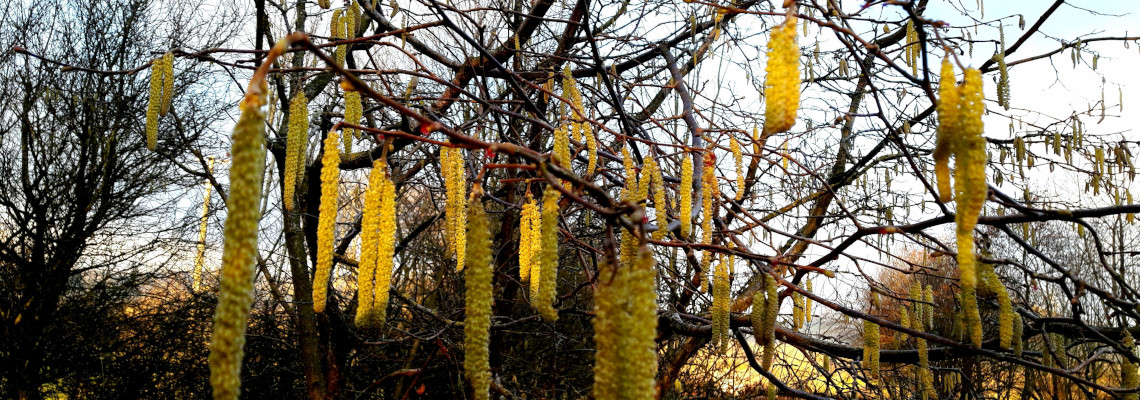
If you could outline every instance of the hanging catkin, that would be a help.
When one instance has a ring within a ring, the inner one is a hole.
[[[692,198],[693,176],[693,166],[690,157],[686,154],[681,163],[681,181],[678,190],[679,215],[681,235],[686,238],[690,236],[692,228]]]
[[[346,123],[355,125],[359,125],[362,117],[362,105],[360,93],[355,90],[344,90],[345,110],[344,114]],[[352,151],[353,139],[360,135],[360,130],[353,128],[344,128],[343,137],[344,153],[349,155]]]
[[[936,108],[938,116],[937,141],[933,154],[937,184],[940,200],[944,202],[950,201],[952,197],[949,163],[949,158],[954,152],[955,137],[960,113],[959,107],[960,97],[952,66],[948,57],[943,60],[941,68],[939,87],[939,100]]]
[[[647,167],[652,166],[651,174],[653,195],[654,211],[656,219],[657,229],[652,234],[652,238],[658,240],[663,239],[668,230],[668,218],[666,212],[666,204],[663,177],[660,165],[656,162],[655,158],[650,157],[646,163]]]
[[[213,186],[208,179],[204,184],[204,197],[200,221],[200,226],[195,265],[192,275],[192,289],[195,293],[200,290],[202,272],[204,268],[205,250],[208,222],[208,215],[211,195]],[[211,175],[214,162],[214,158],[212,156],[208,158],[208,164],[207,173]]]
[[[1009,110],[1010,106],[1010,88],[1008,68],[1005,58],[1006,49],[1004,35],[1004,30],[999,23],[1000,43],[1000,51],[993,57],[998,61],[999,74],[999,78],[997,90],[998,98],[998,104],[1002,106],[1005,110]]]
[[[735,171],[736,177],[736,193],[734,197],[734,201],[739,201],[743,198],[744,192],[744,182],[743,159],[742,150],[740,144],[735,137],[732,137],[730,143],[730,148],[734,158]]]
[[[864,329],[863,336],[864,341],[863,362],[863,368],[867,369],[872,377],[878,378],[880,374],[879,365],[880,338],[879,331],[879,326],[868,320],[863,320],[863,325]]]
[[[149,99],[147,111],[146,128],[147,149],[154,151],[156,147],[158,122],[163,102],[163,96],[162,92],[163,86],[164,67],[163,65],[165,57],[152,61],[149,91]]]
[[[957,126],[955,152],[955,194],[957,202],[956,222],[957,226],[958,260],[963,287],[976,287],[977,278],[973,248],[973,231],[988,192],[985,173],[986,160],[985,141],[981,136],[983,131],[982,115],[984,111],[981,71],[972,68],[966,70],[964,82],[961,88],[960,120]]]
[[[210,370],[210,380],[215,400],[236,400],[240,393],[241,365],[244,355],[245,332],[253,300],[252,294],[255,261],[258,255],[258,230],[265,158],[265,126],[266,116],[262,108],[265,104],[268,87],[265,78],[273,61],[288,48],[289,40],[281,40],[271,49],[262,65],[255,72],[239,107],[241,113],[233,133],[230,175],[230,194],[227,202],[228,214],[224,230],[224,244],[220,284],[208,359]]]
[[[481,201],[482,191],[480,185],[474,185],[469,202],[468,219],[471,245],[466,252],[467,264],[465,271],[466,301],[466,318],[464,322],[464,346],[465,352],[464,367],[466,376],[472,386],[475,400],[488,400],[491,378],[489,362],[489,335],[493,296],[492,287],[493,266],[492,262],[492,244],[490,236],[490,226]]]
[[[321,182],[321,194],[319,208],[319,216],[317,230],[318,239],[317,244],[317,261],[313,292],[314,311],[321,314],[324,310],[327,297],[327,291],[333,263],[333,251],[335,244],[335,227],[337,215],[337,201],[339,197],[339,165],[340,159],[338,138],[337,130],[330,130],[324,142],[324,153],[322,157]]]
[[[766,77],[764,93],[766,99],[764,134],[769,135],[786,131],[794,125],[798,109],[800,93],[799,88],[800,82],[799,69],[799,49],[796,43],[796,18],[793,14],[789,13],[784,23],[772,29],[768,47],[768,61],[766,67]]]
[[[162,106],[160,110],[160,116],[164,116],[168,113],[172,103],[174,77],[173,70],[174,56],[170,51],[164,54],[162,61],[162,77],[163,81],[162,90]]]
[[[378,253],[380,240],[380,209],[382,188],[384,179],[384,162],[380,159],[373,161],[373,166],[369,176],[369,185],[365,195],[364,209],[361,221],[359,266],[357,270],[358,278],[357,308],[354,322],[357,328],[364,328],[369,326],[372,320],[373,308],[374,278],[379,257]]]
[[[558,262],[558,223],[559,211],[558,202],[560,198],[560,192],[548,185],[543,194],[543,204],[541,214],[541,230],[540,267],[538,276],[532,271],[532,296],[537,310],[547,322],[556,322],[559,316],[554,306],[556,293]],[[537,294],[533,292],[537,282]]]
[[[539,220],[538,205],[536,200],[528,190],[525,197],[525,201],[520,214],[520,232],[519,255],[520,281],[529,282],[531,272],[537,260],[535,259],[536,252],[539,248],[537,241],[540,237],[540,232],[541,226]]]
[[[625,399],[655,399],[655,378],[657,371],[657,346],[655,340],[657,331],[656,272],[653,255],[644,241],[637,248],[636,262],[630,267],[627,292],[629,299],[629,312],[631,324],[627,328],[624,336],[623,355],[626,365],[623,376]]]
[[[446,223],[446,230],[449,248],[456,255],[457,271],[462,271],[464,267],[466,248],[466,175],[462,149],[445,146],[440,148],[440,167],[444,180],[446,195],[445,212],[447,216]]]
[[[286,210],[293,210],[295,206],[295,190],[302,177],[306,154],[308,127],[308,100],[303,90],[298,89],[290,103],[290,110],[286,148],[286,154],[285,169],[282,179],[284,187],[283,189],[284,203]]]
[[[1122,363],[1121,371],[1122,369],[1121,387],[1127,389],[1135,389],[1140,387],[1140,372],[1138,372],[1138,365],[1125,357]],[[1135,340],[1128,329],[1124,329],[1124,331],[1122,343],[1125,351],[1135,354]],[[1140,395],[1136,392],[1124,394],[1123,400],[1135,400],[1140,399]]]
[[[712,313],[712,332],[713,338],[712,343],[717,352],[724,353],[730,340],[729,323],[730,312],[729,308],[730,304],[730,293],[728,268],[722,257],[722,261],[717,263],[714,273],[713,284],[713,301],[711,315]]]
[[[703,160],[702,183],[702,217],[701,224],[702,232],[700,244],[712,244],[713,218],[713,206],[714,192],[718,190],[715,174],[715,157],[712,153],[711,147],[705,153]],[[706,274],[710,273],[711,259],[716,256],[712,252],[705,250],[701,260],[701,273]],[[703,284],[706,279],[702,279]]]
[[[601,259],[598,266],[598,281],[594,298],[594,307],[595,315],[593,319],[595,353],[593,370],[594,374],[593,395],[595,399],[618,399],[618,390],[622,379],[620,372],[623,361],[620,353],[621,349],[623,332],[621,328],[631,326],[623,306],[623,289],[628,287],[626,269],[613,266]]]

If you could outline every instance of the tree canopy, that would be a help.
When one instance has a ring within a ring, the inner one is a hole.
[[[0,90],[10,99],[0,110],[0,155],[9,169],[0,182],[0,396],[16,398],[510,398],[683,399],[687,398],[1136,399],[1140,392],[1134,336],[1140,335],[1140,283],[1133,197],[1137,140],[1124,105],[1140,39],[1125,30],[1135,5],[1048,1],[984,4],[984,0],[578,1],[266,1],[209,3],[149,0],[85,3],[57,0],[15,3],[3,16]]]

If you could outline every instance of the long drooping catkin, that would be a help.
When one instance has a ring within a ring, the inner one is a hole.
[[[537,279],[538,289],[534,297],[535,307],[547,322],[557,321],[559,315],[554,307],[556,291],[558,268],[558,236],[559,232],[558,225],[560,192],[548,185],[543,194],[543,204],[541,212],[541,247],[539,251],[540,257],[540,272],[536,278],[532,270],[532,289],[535,285]]]
[[[657,229],[651,234],[652,238],[658,240],[663,239],[668,231],[668,217],[666,211],[666,194],[664,188],[663,174],[660,167],[655,158],[651,157],[646,162],[647,168],[651,168],[650,176],[652,180],[651,185],[653,193],[653,205],[656,221]]]
[[[775,345],[775,338],[774,334],[776,321],[779,313],[779,300],[776,281],[774,277],[769,274],[765,274],[765,284],[764,288],[766,297],[765,308],[764,322],[762,334],[758,339],[764,346],[764,353],[762,359],[762,365],[765,370],[770,371],[774,359]]]
[[[379,239],[376,265],[374,273],[374,282],[372,300],[372,320],[374,326],[382,326],[386,321],[386,314],[389,295],[390,281],[394,263],[394,257],[396,241],[396,200],[395,185],[391,179],[391,172],[385,162],[383,166],[384,178],[381,182],[379,230]]]
[[[657,371],[657,346],[655,340],[657,329],[657,309],[655,283],[657,278],[653,255],[644,241],[637,248],[637,254],[629,272],[626,292],[628,296],[629,319],[631,324],[626,327],[624,338],[624,360],[627,367],[622,375],[623,389],[627,399],[655,399],[655,378]]]
[[[192,289],[195,293],[200,289],[202,272],[204,268],[205,248],[205,243],[207,234],[209,206],[213,186],[208,179],[204,184],[204,197],[200,221],[200,226],[195,265],[192,275]],[[212,156],[208,158],[208,164],[207,173],[211,175],[214,162],[214,158]]]
[[[228,214],[224,230],[225,243],[223,251],[221,281],[209,353],[210,379],[214,398],[220,400],[236,400],[240,392],[241,365],[243,358],[244,335],[253,300],[252,292],[255,261],[257,257],[258,229],[265,157],[265,114],[262,110],[268,89],[265,77],[272,62],[288,48],[289,40],[281,40],[271,49],[262,65],[255,72],[240,106],[241,114],[233,132],[230,175],[231,191],[227,202]]]
[[[443,176],[446,190],[446,201],[447,227],[446,231],[448,238],[449,248],[455,252],[457,263],[457,271],[463,271],[466,251],[466,197],[466,175],[462,149],[449,147],[440,147],[440,154],[441,171]]]
[[[963,285],[961,291],[963,328],[968,331],[971,342],[975,347],[981,347],[982,337],[982,327],[976,297],[976,288]]]
[[[1000,43],[999,52],[993,57],[998,61],[999,77],[997,93],[998,95],[998,102],[1005,110],[1009,110],[1010,106],[1010,88],[1008,68],[1005,58],[1006,49],[1004,35],[1004,29],[999,23]]]
[[[362,117],[362,105],[360,93],[355,90],[346,90],[344,93],[345,105],[345,122],[350,124],[359,125]],[[347,155],[352,152],[352,144],[355,137],[359,136],[360,130],[353,128],[345,128],[343,133],[344,151]]]
[[[290,114],[288,124],[288,131],[286,153],[285,170],[282,178],[284,186],[283,191],[285,210],[293,210],[295,206],[295,189],[302,177],[302,172],[306,156],[305,153],[307,145],[308,127],[308,100],[303,90],[298,90],[290,103]]]
[[[734,197],[734,201],[739,201],[743,198],[744,192],[744,182],[743,159],[743,155],[740,143],[736,139],[735,137],[732,137],[730,143],[730,149],[733,155],[736,175],[736,193]]]
[[[718,351],[722,353],[727,349],[727,345],[730,340],[729,325],[730,309],[730,286],[728,267],[722,257],[715,267],[713,282],[713,287],[712,322],[713,336],[712,343]]]
[[[146,137],[148,149],[153,151],[156,147],[158,122],[162,106],[163,98],[162,92],[163,84],[164,69],[163,65],[165,58],[160,58],[152,61],[149,91],[149,99],[147,111],[146,128]]]
[[[598,281],[594,297],[594,306],[595,316],[593,320],[595,353],[593,370],[594,374],[593,395],[595,399],[618,399],[618,389],[622,379],[620,372],[623,362],[620,352],[622,347],[622,327],[627,327],[631,325],[622,303],[624,290],[628,289],[626,269],[611,265],[603,259],[598,265]]]
[[[936,146],[933,152],[937,184],[940,200],[944,202],[951,200],[952,195],[949,165],[949,158],[954,152],[955,137],[960,117],[960,112],[959,108],[960,96],[952,66],[948,56],[942,61],[939,85],[939,100],[936,108],[939,124],[937,129]]]
[[[173,71],[174,55],[170,52],[166,52],[163,57],[162,70],[162,77],[163,81],[162,90],[162,106],[160,110],[160,116],[164,116],[168,113],[172,103],[174,75]]]
[[[481,200],[482,190],[477,184],[472,191],[472,197],[469,202],[468,219],[471,245],[466,252],[467,261],[465,271],[466,301],[466,317],[464,325],[465,374],[473,388],[474,399],[488,400],[491,377],[489,362],[489,333],[493,296],[492,283],[493,267],[491,261],[492,245],[490,235],[490,226]]]
[[[313,292],[314,311],[320,313],[324,312],[327,296],[327,291],[333,263],[333,250],[335,246],[335,227],[337,215],[337,202],[339,195],[340,155],[339,151],[338,134],[336,130],[330,130],[324,142],[321,175],[321,194],[319,208],[319,216],[317,230],[317,261]]]
[[[586,143],[587,151],[588,163],[586,171],[586,176],[593,174],[596,169],[597,161],[597,149],[598,151],[597,141],[591,128],[584,123],[580,127]]]
[[[382,187],[384,178],[384,163],[382,159],[377,159],[373,163],[369,178],[369,186],[365,194],[365,202],[361,222],[360,243],[361,247],[358,270],[358,276],[357,309],[354,321],[357,328],[364,328],[369,326],[372,320],[373,308],[374,278],[377,264],[380,241],[380,208]]]
[[[871,321],[867,320],[863,320],[863,325],[864,329],[863,336],[864,343],[863,360],[863,367],[868,370],[872,377],[877,378],[880,376],[879,362],[880,352],[880,343],[879,326]]]
[[[1140,375],[1137,364],[1128,359],[1124,359],[1122,363],[1122,368],[1121,387],[1127,389],[1135,389],[1140,387]],[[1124,331],[1122,343],[1125,351],[1131,352],[1135,355],[1135,340],[1128,329],[1124,329]],[[1140,393],[1134,392],[1123,395],[1124,400],[1135,400],[1140,399]]]
[[[1004,349],[1008,349],[1012,346],[1014,314],[1009,294],[1007,290],[991,267],[988,267],[984,272],[983,280],[994,294],[997,298],[999,306],[999,346]]]
[[[541,227],[539,220],[538,206],[536,200],[528,190],[525,197],[525,201],[520,214],[520,232],[519,255],[520,280],[525,282],[529,281],[531,271],[536,263],[535,255],[538,248],[537,241],[540,238],[535,234],[540,232]]]
[[[798,109],[800,95],[799,88],[800,82],[799,69],[799,49],[796,43],[796,24],[797,18],[790,13],[785,22],[772,30],[768,46],[768,61],[766,67],[766,77],[764,93],[766,103],[764,132],[765,136],[786,131],[794,125]]]
[[[981,137],[983,130],[982,115],[985,111],[981,73],[976,69],[966,69],[963,85],[960,89],[961,98],[959,120],[956,133],[955,158],[955,193],[957,204],[956,220],[957,224],[958,259],[960,271],[962,287],[976,287],[977,276],[973,251],[973,231],[988,192],[985,173],[986,156],[985,151],[985,140]]]
[[[687,153],[681,163],[681,181],[678,188],[678,204],[681,236],[688,238],[691,233],[692,227],[692,198],[693,176],[693,168],[691,160]]]

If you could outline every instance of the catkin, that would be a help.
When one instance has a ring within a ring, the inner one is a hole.
[[[1122,372],[1121,387],[1127,389],[1135,389],[1140,387],[1140,372],[1138,372],[1138,365],[1125,357],[1122,363]],[[1124,329],[1123,344],[1124,350],[1135,354],[1135,342],[1132,335],[1128,329]],[[1137,392],[1124,394],[1123,400],[1137,400],[1140,396]]]
[[[734,136],[730,142],[730,148],[734,158],[737,191],[734,198],[735,201],[739,201],[743,198],[744,190],[743,156],[741,146]]]
[[[174,80],[173,69],[174,57],[171,52],[166,52],[163,57],[162,70],[162,77],[163,81],[162,90],[162,106],[160,110],[160,116],[164,116],[168,113],[171,106],[173,93],[173,84]]]
[[[149,91],[149,99],[147,111],[146,128],[146,132],[147,148],[152,151],[156,149],[158,123],[162,106],[163,98],[162,94],[164,69],[163,64],[165,58],[160,58],[152,61]]]
[[[722,354],[727,349],[727,345],[730,340],[729,325],[730,285],[726,262],[718,262],[714,270],[713,287],[712,321],[713,337],[712,342]]]
[[[779,300],[775,278],[769,274],[765,274],[765,285],[764,287],[766,299],[764,312],[765,312],[763,325],[762,336],[758,339],[764,346],[764,352],[762,361],[762,365],[764,369],[770,372],[774,358],[775,346],[775,326],[779,311]]]
[[[952,66],[948,57],[943,60],[941,68],[939,88],[939,101],[936,107],[938,117],[937,140],[933,154],[937,184],[940,200],[944,202],[950,201],[952,196],[949,165],[949,158],[954,152],[955,137],[959,120],[959,107],[960,97]]]
[[[652,183],[654,209],[656,220],[657,228],[652,234],[652,238],[658,240],[663,239],[668,231],[668,219],[666,211],[666,203],[663,176],[660,165],[658,165],[655,159],[651,157],[647,162],[647,168],[652,165],[652,171],[651,175]]]
[[[802,329],[805,320],[804,313],[805,308],[803,295],[797,292],[792,292],[793,310],[793,330],[798,331]]]
[[[934,325],[934,303],[933,290],[931,285],[926,285],[923,292],[924,310],[924,323],[926,324],[926,328],[933,329]]]
[[[988,270],[986,281],[989,285],[990,290],[994,292],[997,298],[999,306],[999,346],[1004,349],[1010,349],[1012,344],[1014,312],[1012,308],[1010,296],[1007,290],[998,277],[992,270]]]
[[[520,280],[525,282],[530,280],[530,275],[536,261],[535,257],[537,248],[539,249],[537,241],[539,239],[541,226],[539,222],[538,205],[535,199],[528,190],[526,194],[526,201],[520,214],[519,275],[520,273]]]
[[[539,276],[536,277],[532,270],[532,288],[534,288],[537,279],[538,288],[537,293],[534,297],[535,307],[546,322],[556,322],[559,316],[554,306],[554,302],[556,294],[558,259],[558,236],[559,232],[558,225],[560,192],[549,185],[544,191],[541,215],[541,239]]]
[[[384,171],[384,178],[381,182],[379,230],[376,264],[373,277],[374,281],[372,299],[372,325],[381,326],[385,323],[391,276],[394,263],[396,224],[396,201],[395,186],[391,179],[390,171],[385,163],[382,167]]]
[[[355,125],[359,125],[362,117],[362,105],[360,93],[355,90],[348,90],[344,91],[345,109],[344,115],[346,123]],[[344,151],[346,155],[352,152],[352,144],[355,137],[360,135],[360,130],[353,128],[344,128],[343,139]]]
[[[493,272],[492,257],[492,246],[489,223],[480,198],[483,193],[477,184],[472,191],[472,197],[469,201],[468,218],[471,246],[467,249],[466,258],[468,259],[465,271],[466,301],[466,317],[464,325],[464,344],[465,354],[464,367],[466,376],[472,386],[475,400],[488,400],[491,377],[489,362],[489,338],[493,296],[492,279]]]
[[[586,175],[590,175],[594,173],[597,163],[597,143],[593,131],[583,122],[581,129],[585,139],[587,149],[588,165],[587,163]]]
[[[568,169],[571,167],[571,163],[569,143],[569,138],[568,136],[570,128],[568,124],[563,124],[554,131],[554,143],[553,156],[555,164]]]
[[[625,269],[614,266],[603,260],[598,265],[598,281],[594,298],[594,307],[595,315],[593,319],[595,353],[593,370],[594,374],[593,395],[595,399],[611,399],[618,398],[618,390],[621,381],[620,370],[623,364],[621,354],[623,332],[621,328],[630,326],[627,315],[624,311],[622,303],[622,290],[627,287]]]
[[[1015,357],[1021,357],[1024,349],[1024,345],[1022,337],[1023,335],[1023,321],[1020,315],[1014,312],[1013,325],[1013,335],[1012,342],[1013,352]]]
[[[1008,68],[1005,58],[1005,54],[1006,50],[1005,45],[1004,30],[999,23],[1000,43],[1000,51],[993,57],[997,60],[999,69],[999,78],[997,90],[998,98],[998,104],[1002,106],[1005,110],[1009,110],[1010,106],[1010,88]]]
[[[268,89],[265,77],[272,62],[287,49],[288,40],[280,40],[268,54],[265,61],[254,74],[239,108],[241,113],[233,133],[230,175],[231,191],[227,202],[228,214],[224,230],[224,243],[221,278],[208,359],[210,370],[210,380],[215,400],[236,400],[240,393],[241,365],[244,355],[245,331],[253,300],[252,295],[255,260],[258,254],[258,226],[261,215],[260,208],[265,160],[265,127],[266,115],[262,109]]]
[[[764,92],[766,99],[764,134],[768,135],[786,131],[794,125],[798,109],[800,94],[799,90],[800,78],[798,69],[799,65],[799,49],[796,43],[796,22],[797,18],[789,14],[785,22],[772,30],[768,46],[768,61],[766,67],[766,78]]]
[[[302,177],[306,155],[304,153],[307,146],[308,124],[308,100],[303,90],[298,90],[290,103],[290,111],[286,149],[285,171],[282,178],[284,186],[283,190],[284,204],[286,210],[293,210],[295,206],[295,189]]]
[[[383,182],[383,160],[376,159],[369,176],[369,185],[365,195],[364,209],[361,221],[360,244],[360,253],[358,269],[358,279],[357,308],[354,322],[357,328],[364,328],[369,326],[372,320],[373,307],[374,279],[378,257],[378,249],[380,241],[380,207]]]
[[[907,41],[906,46],[906,64],[912,67],[912,75],[918,75],[918,60],[921,54],[921,50],[919,44],[919,38],[913,20],[908,20],[906,31],[906,37]]]
[[[960,90],[962,96],[960,119],[957,129],[957,143],[955,147],[955,194],[957,202],[956,220],[957,224],[958,260],[963,287],[975,287],[977,280],[975,262],[973,251],[973,231],[988,192],[985,173],[986,156],[985,151],[985,140],[981,137],[983,130],[982,116],[984,110],[981,73],[976,69],[966,69],[964,83]]]
[[[208,179],[204,184],[204,197],[200,221],[200,226],[195,265],[192,275],[192,290],[195,292],[199,291],[201,286],[201,277],[204,267],[206,240],[208,224],[208,215],[211,195],[213,186]],[[214,162],[214,157],[208,157],[208,168],[207,172],[212,174],[212,170]]]
[[[690,157],[686,154],[681,163],[681,181],[678,189],[679,201],[679,209],[680,231],[682,236],[686,238],[690,236],[692,228],[692,198],[693,176],[693,167]]]
[[[327,291],[333,263],[333,251],[335,244],[335,227],[337,215],[337,202],[339,195],[339,165],[340,159],[338,137],[336,130],[330,130],[324,142],[324,153],[322,157],[321,182],[321,194],[319,208],[317,254],[317,261],[313,292],[314,311],[321,314],[324,310],[327,297]]]
[[[644,241],[636,248],[637,253],[634,264],[630,266],[627,291],[629,300],[629,325],[625,327],[623,350],[623,358],[626,364],[622,376],[624,397],[628,399],[654,399],[656,394],[655,389],[655,378],[657,371],[657,346],[655,340],[657,328],[657,309],[655,283],[656,279],[653,255]]]
[[[863,357],[863,367],[869,371],[871,376],[876,378],[880,376],[879,361],[880,343],[879,326],[868,320],[864,320],[863,323],[864,330],[863,335],[864,342]]]
[[[963,286],[961,299],[962,301],[962,309],[963,329],[968,331],[971,342],[975,347],[981,347],[982,337],[982,327],[976,297],[976,288]]]
[[[704,155],[702,178],[702,217],[701,224],[702,232],[700,244],[711,244],[712,240],[713,198],[714,191],[717,190],[714,165],[716,159],[712,154],[711,148]],[[711,261],[714,256],[712,252],[706,250],[701,260],[701,272],[704,274],[710,273]],[[702,278],[702,287],[706,281]]]
[[[638,179],[635,165],[628,146],[623,146],[621,150],[624,174],[625,178],[625,187],[628,191],[628,195],[635,196],[638,185]],[[636,201],[636,198],[629,198],[631,199]]]
[[[440,148],[440,166],[444,181],[446,192],[445,212],[447,215],[446,226],[449,248],[456,255],[457,271],[462,271],[464,267],[466,248],[466,199],[466,178],[465,165],[461,148],[444,147]]]

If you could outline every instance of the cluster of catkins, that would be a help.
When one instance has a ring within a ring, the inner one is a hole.
[[[333,11],[330,25],[330,39],[336,40],[349,39],[354,39],[361,20],[362,11],[358,3],[350,0],[344,9],[338,9]],[[337,46],[335,53],[335,59],[338,65],[344,65],[349,45],[343,44]],[[323,8],[329,8],[323,4],[322,4]]]
[[[920,45],[919,36],[913,20],[908,20],[906,28],[906,36],[905,59],[906,64],[912,68],[912,74],[917,76],[918,72],[919,60],[921,57],[922,51]]]
[[[162,57],[152,61],[149,92],[149,100],[147,112],[146,127],[147,148],[153,151],[156,147],[158,122],[161,116],[165,116],[170,109],[173,92],[173,84],[174,78],[173,69],[174,55],[168,51]]]
[[[937,109],[939,122],[936,147],[934,153],[940,200],[948,202],[951,198],[948,159],[952,154],[955,158],[955,170],[953,198],[957,201],[956,230],[958,249],[957,259],[960,271],[963,304],[967,324],[971,331],[971,339],[975,346],[981,346],[981,326],[976,303],[977,267],[974,252],[973,231],[988,192],[985,173],[986,159],[985,141],[982,137],[983,125],[981,118],[985,110],[981,74],[979,70],[971,68],[965,71],[963,84],[957,86],[951,62],[946,58],[942,65]]]
[[[779,310],[779,298],[775,278],[769,274],[765,274],[763,287],[753,295],[752,309],[750,317],[753,329],[753,333],[757,344],[763,346],[761,365],[764,370],[771,372],[775,354],[775,325]],[[767,382],[769,399],[774,399],[775,386],[773,382]]]
[[[365,194],[365,202],[361,225],[361,248],[358,272],[358,304],[355,319],[355,325],[360,328],[381,326],[386,320],[386,313],[395,246],[396,219],[395,214],[395,186],[390,178],[386,162],[382,158],[374,161],[369,180],[369,187]]]

